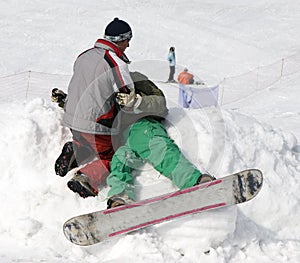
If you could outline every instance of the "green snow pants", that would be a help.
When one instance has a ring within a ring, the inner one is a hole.
[[[143,119],[133,124],[130,128],[129,135],[125,145],[120,147],[115,153],[111,162],[111,172],[107,179],[107,183],[110,187],[108,194],[109,197],[122,193],[124,190],[130,199],[135,200],[134,191],[134,181],[132,175],[131,176],[132,171],[142,166],[147,160],[155,169],[168,178],[180,189],[183,189],[195,185],[198,179],[201,175],[200,171],[195,168],[183,155],[172,139],[170,139],[164,127],[160,122],[153,119]]]

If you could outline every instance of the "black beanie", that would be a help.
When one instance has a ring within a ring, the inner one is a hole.
[[[129,25],[125,21],[117,19],[116,17],[113,21],[108,24],[105,30],[104,38],[113,42],[118,42],[123,41],[127,39],[130,40],[132,37],[132,31]]]

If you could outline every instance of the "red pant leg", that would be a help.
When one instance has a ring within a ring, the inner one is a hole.
[[[109,174],[110,170],[110,162],[114,153],[110,135],[98,135],[83,133],[80,134],[93,149],[94,151],[98,153],[98,159],[90,163],[89,163],[78,171],[88,176],[90,184],[96,191],[100,185],[106,184],[106,179]]]
[[[92,188],[96,191],[98,191],[98,187],[101,185],[105,185],[106,183],[106,179],[110,172],[110,161],[108,160],[96,160],[86,165],[78,171],[84,174],[89,178],[89,182]]]

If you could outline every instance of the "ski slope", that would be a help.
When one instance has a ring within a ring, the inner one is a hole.
[[[88,247],[78,247],[66,240],[62,231],[63,222],[73,216],[105,208],[107,187],[95,198],[81,199],[68,189],[66,183],[72,176],[72,171],[63,179],[54,174],[54,163],[64,143],[70,139],[70,132],[60,124],[64,112],[51,102],[47,94],[26,101],[5,99],[5,91],[10,87],[1,87],[0,117],[1,180],[0,263],[27,262],[67,263],[71,262],[106,263],[143,262],[147,263],[242,262],[290,262],[295,263],[300,261],[300,204],[299,195],[300,173],[300,128],[299,91],[300,71],[250,96],[219,108],[183,109],[177,105],[178,89],[174,84],[156,83],[165,92],[170,110],[167,128],[168,132],[189,159],[201,170],[210,172],[218,177],[247,168],[260,168],[264,174],[264,185],[260,194],[253,200],[242,205],[200,214],[151,227],[101,244]],[[228,1],[221,0],[205,1],[162,1],[158,3],[150,1],[105,1],[88,0],[83,3],[71,0],[46,2],[41,0],[27,1],[8,0],[1,3],[0,15],[0,77],[28,70],[58,74],[71,74],[73,63],[79,53],[92,46],[97,38],[102,36],[105,25],[117,16],[129,22],[133,29],[134,36],[126,55],[133,61],[131,69],[149,70],[147,61],[151,61],[152,65],[162,65],[170,46],[175,46],[179,66],[186,66],[200,78],[210,85],[215,85],[225,77],[238,75],[247,72],[260,65],[268,65],[280,59],[300,52],[300,6],[296,0]],[[136,189],[139,200],[177,190],[168,180],[146,165],[142,171],[136,172]],[[160,81],[166,81],[168,69],[158,70],[157,75]],[[52,85],[45,80],[45,86]],[[248,87],[246,82],[241,88]],[[22,91],[15,89],[16,94]]]

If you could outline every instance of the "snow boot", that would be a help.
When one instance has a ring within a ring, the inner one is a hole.
[[[123,205],[127,205],[133,203],[134,201],[127,196],[123,191],[121,194],[118,194],[113,196],[108,199],[107,204],[107,209],[108,209]]]
[[[85,175],[82,173],[76,173],[72,179],[67,183],[67,185],[69,188],[71,190],[76,193],[78,193],[81,197],[86,198],[91,196],[93,197],[97,196],[97,191],[94,190],[89,183],[89,178]]]
[[[62,177],[64,177],[69,171],[78,166],[78,165],[75,158],[75,151],[74,147],[76,147],[76,145],[71,142],[66,142],[62,150],[62,152],[58,158],[55,163],[55,170],[56,174]]]
[[[208,174],[202,174],[198,179],[195,185],[197,185],[213,181],[214,180],[216,180],[216,178]]]

